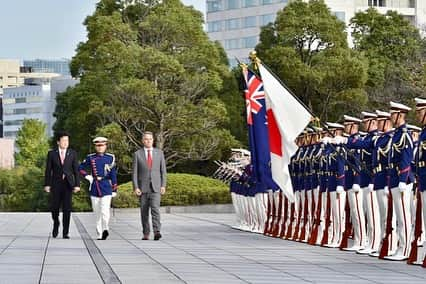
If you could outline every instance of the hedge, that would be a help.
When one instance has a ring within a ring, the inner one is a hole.
[[[228,186],[220,181],[214,179],[196,175],[172,173],[168,175],[166,194],[162,196],[161,206],[182,206],[191,205],[214,204],[222,204],[231,203],[231,198]],[[132,208],[139,207],[139,198],[137,198],[133,192],[131,182],[119,186],[117,197],[113,199],[113,206],[117,208]]]

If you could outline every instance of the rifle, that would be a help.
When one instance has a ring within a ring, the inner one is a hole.
[[[305,189],[305,197],[304,208],[304,212],[303,216],[304,222],[302,228],[301,235],[300,233],[299,241],[301,241],[305,240],[306,236],[306,230],[308,215],[308,203],[307,192]]]
[[[294,233],[292,237],[293,240],[297,240],[299,236],[300,226],[301,221],[302,217],[301,214],[302,216],[303,205],[301,201],[301,196],[300,198],[300,202],[298,210],[298,217]]]
[[[279,232],[280,224],[282,213],[282,204],[283,200],[282,199],[282,195],[283,195],[281,191],[279,191],[279,198],[278,209],[276,221],[275,225],[272,231],[272,236],[274,237],[278,237]]]
[[[291,203],[290,211],[289,222],[286,232],[285,239],[290,239],[292,235],[292,227],[295,217],[294,219],[295,209],[295,204],[293,203]]]
[[[382,245],[379,256],[379,259],[384,259],[385,256],[388,256],[389,246],[389,238],[392,233],[393,228],[392,227],[393,206],[392,199],[392,193],[389,191],[387,215],[386,226],[385,238],[382,241]]]
[[[267,212],[267,220],[265,221],[264,230],[263,234],[265,235],[269,234],[268,233],[269,228],[268,230],[270,220],[271,210],[271,194],[269,191],[268,195],[268,199]]]
[[[289,200],[285,197],[284,198],[284,217],[282,223],[280,232],[279,237],[279,238],[283,238],[285,235],[285,225],[287,221],[288,217],[288,204]]]
[[[341,243],[339,248],[342,250],[348,247],[348,240],[352,232],[353,227],[350,218],[350,208],[349,204],[348,191],[346,195],[345,214],[345,230],[343,234]]]
[[[420,190],[418,188],[416,196],[417,197],[416,210],[416,217],[414,234],[414,238],[411,244],[411,248],[408,260],[407,261],[408,264],[413,264],[417,261],[418,253],[418,248],[417,244],[419,239],[420,239],[422,232],[422,221],[421,223],[422,217],[422,210],[421,205],[422,207]]]
[[[324,245],[328,244],[329,233],[328,233],[330,225],[331,225],[331,205],[330,194],[331,193],[327,192],[327,202],[326,209],[325,222],[325,226],[323,236],[321,242],[321,246],[326,246]]]
[[[308,242],[311,245],[315,245],[317,241],[318,235],[318,231],[320,226],[321,220],[322,200],[322,192],[320,188],[318,198],[317,210],[315,213],[315,218],[314,225],[312,230],[311,235]]]

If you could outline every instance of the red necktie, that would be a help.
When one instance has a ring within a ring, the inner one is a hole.
[[[152,167],[152,161],[151,150],[147,150],[147,160],[148,168],[151,169]]]

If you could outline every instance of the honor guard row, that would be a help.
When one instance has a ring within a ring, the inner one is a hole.
[[[343,123],[327,123],[324,128],[312,127],[308,128],[297,139],[298,151],[291,159],[289,167],[295,199],[293,204],[283,195],[282,191],[254,192],[244,192],[245,180],[250,180],[248,168],[239,180],[233,180],[233,200],[241,228],[259,232],[276,237],[345,250],[389,260],[405,260],[411,264],[420,264],[426,267],[426,248],[425,235],[426,219],[426,100],[416,98],[416,117],[422,128],[406,124],[406,117],[411,108],[400,103],[390,102],[390,111],[361,112],[361,119],[345,115]]]

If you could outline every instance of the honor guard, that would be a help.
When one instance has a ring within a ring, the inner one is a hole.
[[[381,240],[384,238],[387,215],[388,198],[389,192],[387,184],[388,178],[388,164],[392,140],[393,128],[392,130],[391,114],[387,112],[376,110],[379,131],[380,135],[374,144],[372,166],[373,180],[369,195],[370,195],[369,202],[373,219],[373,225],[374,229],[373,234],[370,239],[369,248],[363,252],[368,253],[372,256],[379,256],[379,252]]]
[[[389,186],[395,212],[396,222],[396,230],[398,238],[398,244],[396,252],[390,256],[386,256],[385,259],[394,260],[404,260],[408,259],[411,225],[410,203],[411,197],[411,191],[409,185],[411,182],[410,178],[411,164],[413,157],[413,143],[412,138],[408,131],[405,120],[407,113],[411,108],[400,103],[390,102],[390,107],[391,119],[396,129],[392,138],[392,145],[389,166]]]
[[[352,224],[354,234],[353,235],[353,245],[350,247],[342,247],[342,249],[350,251],[357,251],[364,248],[366,244],[365,219],[363,207],[363,193],[360,187],[360,175],[361,167],[360,162],[361,154],[360,156],[361,149],[349,149],[350,153],[347,154],[347,163],[345,166],[345,188],[347,192],[347,200],[349,207],[349,216],[346,216],[346,224],[349,224],[349,217]],[[345,115],[344,118],[345,134],[349,136],[348,139],[354,140],[356,139],[360,139],[359,132],[359,125],[362,120],[351,116]],[[350,226],[347,225],[345,229],[346,235],[350,236]]]
[[[331,238],[326,246],[331,247],[339,247],[341,242],[344,222],[344,207],[345,195],[344,186],[345,178],[344,167],[345,163],[344,158],[345,156],[344,149],[339,145],[334,146],[330,144],[328,146],[329,150],[328,161],[328,183],[327,185],[330,196],[331,213],[332,221]],[[335,136],[341,136],[343,132],[344,126],[338,123],[327,123],[329,129],[333,132]]]
[[[117,192],[117,178],[115,158],[114,154],[106,153],[108,139],[104,137],[96,137],[93,141],[96,151],[94,154],[89,154],[79,166],[79,171],[90,184],[90,193],[93,210],[96,216],[96,230],[98,239],[105,240],[108,236],[110,213],[111,198],[116,196]]]
[[[377,120],[377,116],[375,113],[365,112],[361,112],[363,129],[368,133],[364,136],[360,137],[348,137],[346,146],[351,149],[360,149],[361,166],[361,172],[359,181],[361,190],[362,201],[361,203],[366,216],[367,224],[367,230],[364,234],[364,238],[361,238],[360,249],[356,252],[361,253],[369,253],[372,251],[367,247],[367,242],[370,242],[376,238],[375,233],[375,226],[376,222],[373,210],[372,210],[370,193],[373,187],[371,174],[372,170],[372,163],[374,152],[373,150],[375,141],[378,139]],[[364,220],[361,215],[361,222]],[[359,234],[363,234],[361,230]],[[344,138],[343,142],[347,141]]]
[[[416,203],[422,208],[415,208],[418,210],[422,210],[415,216],[420,216],[420,219],[424,219],[422,223],[421,220],[416,220],[416,226],[418,226],[418,236],[414,235],[416,241],[421,239],[421,233],[423,230],[423,237],[424,237],[426,226],[426,99],[417,98],[415,99],[416,105],[416,117],[417,121],[421,124],[422,128],[418,140],[417,144],[418,146],[415,158],[416,171],[415,171],[418,179],[417,186],[418,193],[417,197],[420,197],[420,202]],[[419,263],[423,265],[426,269],[426,240],[423,243],[423,252],[418,254]]]

